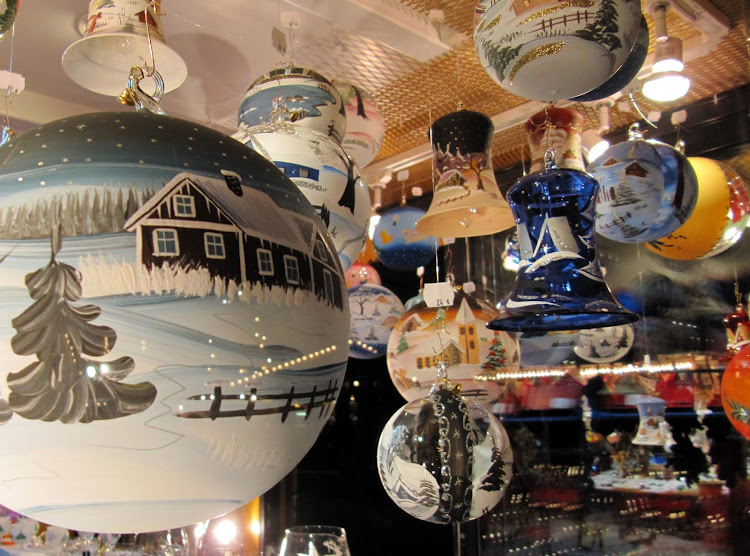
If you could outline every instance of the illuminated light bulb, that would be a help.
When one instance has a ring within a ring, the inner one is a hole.
[[[219,544],[224,545],[228,545],[232,543],[237,536],[237,526],[232,522],[228,520],[221,520],[215,527],[213,531],[214,537]]]
[[[259,317],[255,317],[255,322],[259,322],[260,320],[260,318]]]
[[[647,81],[643,83],[642,92],[649,99],[659,102],[668,102],[676,100],[686,95],[690,87],[690,80],[685,76],[676,72],[656,73]]]
[[[265,348],[264,347],[264,344],[262,343],[260,343],[258,347],[261,349]]]
[[[255,519],[253,519],[250,524],[250,530],[252,534],[256,536],[256,537],[260,535],[261,531],[261,525],[259,520]]]
[[[90,365],[86,367],[86,373],[89,378],[94,378],[96,375],[96,369],[94,366]]]

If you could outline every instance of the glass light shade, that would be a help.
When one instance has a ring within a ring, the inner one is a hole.
[[[143,65],[142,59],[152,64],[148,38],[150,34],[154,59],[165,82],[165,91],[170,91],[180,86],[187,77],[187,67],[180,55],[165,44],[159,14],[153,15],[148,9],[147,0],[114,0],[103,5],[99,2],[90,2],[87,21],[83,37],[70,45],[63,54],[61,63],[64,71],[71,79],[83,87],[99,94],[117,96],[126,84],[131,67]],[[149,26],[148,31],[145,22],[147,18]]]
[[[597,159],[603,153],[608,149],[611,143],[605,139],[594,129],[591,129],[584,131],[581,137],[581,147],[586,160],[590,163]]]
[[[655,46],[654,57],[654,61],[652,68],[652,73],[675,72],[681,72],[684,68],[684,64],[682,58],[682,40],[672,37],[663,37],[657,39]]]
[[[642,93],[651,100],[659,102],[668,102],[676,100],[686,95],[690,87],[690,82],[689,78],[677,72],[666,72],[662,73],[656,73],[643,83]]]

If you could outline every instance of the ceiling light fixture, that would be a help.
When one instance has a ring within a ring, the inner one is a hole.
[[[585,158],[588,164],[597,159],[610,145],[609,141],[605,139],[602,135],[610,130],[610,108],[614,105],[614,101],[610,99],[605,99],[596,103],[595,107],[599,112],[599,129],[589,129],[583,132],[581,136],[581,147]]]
[[[667,102],[676,100],[687,94],[690,86],[690,79],[682,73],[684,66],[682,55],[682,40],[667,35],[666,14],[670,2],[659,0],[647,6],[653,16],[655,33],[655,42],[654,61],[652,65],[652,73],[644,82],[642,92],[648,99],[659,102]]]

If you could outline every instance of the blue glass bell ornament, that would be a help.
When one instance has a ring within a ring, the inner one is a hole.
[[[605,282],[598,261],[594,234],[595,200],[599,185],[589,174],[578,170],[556,168],[554,151],[548,150],[545,155],[545,170],[522,178],[509,189],[507,198],[515,217],[521,252],[521,259],[513,290],[504,302],[499,316],[487,325],[489,329],[526,332],[540,332],[594,328],[614,326],[633,322],[639,318],[616,302]]]

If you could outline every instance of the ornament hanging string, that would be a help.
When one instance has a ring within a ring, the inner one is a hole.
[[[632,105],[642,120],[655,129],[658,127],[645,116],[638,105],[635,100],[634,94],[631,92],[628,96],[630,100]]]
[[[10,120],[10,97],[12,89],[9,85],[6,91],[5,98],[5,128],[3,131],[3,135],[15,136],[15,132],[12,132]],[[12,73],[13,69],[15,32],[15,20],[10,29],[11,34],[10,39],[10,46],[8,72]]]

